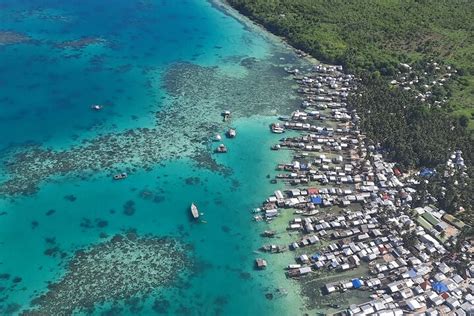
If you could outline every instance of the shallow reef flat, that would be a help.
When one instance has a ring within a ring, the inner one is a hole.
[[[240,57],[234,59],[228,70],[224,67],[209,67],[188,63],[176,63],[169,67],[161,82],[170,97],[166,102],[165,106],[155,113],[156,123],[153,128],[137,128],[118,133],[110,133],[88,140],[64,150],[55,150],[38,146],[23,148],[11,153],[4,163],[7,178],[0,186],[0,193],[9,196],[21,194],[26,195],[36,193],[39,183],[52,176],[75,175],[86,177],[98,172],[115,173],[119,167],[130,172],[137,168],[147,169],[162,161],[183,158],[193,158],[198,165],[215,171],[226,172],[223,167],[218,165],[211,156],[208,146],[213,134],[225,128],[229,123],[222,122],[221,111],[230,110],[233,118],[280,113],[286,113],[298,102],[291,88],[292,81],[285,79],[283,65],[276,65],[274,56],[264,60]],[[233,74],[234,65],[241,69],[238,75]]]
[[[60,43],[55,44],[55,47],[63,49],[74,49],[78,50],[86,47],[89,45],[103,44],[107,44],[107,42],[105,39],[97,37],[93,37],[89,36],[90,37],[85,37],[75,40],[64,41]]]
[[[122,235],[116,235],[108,241],[94,245],[85,250],[77,251],[68,266],[65,275],[57,282],[49,285],[47,292],[33,300],[32,309],[25,311],[22,315],[66,315],[74,312],[93,310],[94,306],[101,303],[122,300],[149,294],[155,289],[172,286],[187,274],[192,273],[193,260],[189,256],[189,247],[174,239],[149,236],[139,236],[132,232]]]
[[[0,46],[17,44],[30,42],[32,39],[28,36],[24,34],[18,32],[6,31],[1,31],[0,29]]]

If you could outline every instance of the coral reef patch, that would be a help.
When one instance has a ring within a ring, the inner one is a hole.
[[[188,274],[186,273],[192,270],[192,258],[188,258],[189,252],[185,245],[174,239],[149,236],[139,236],[132,232],[124,235],[116,235],[109,240],[92,246],[88,249],[77,251],[68,265],[65,275],[58,281],[49,285],[47,292],[33,300],[31,309],[23,312],[23,315],[62,315],[71,314],[76,311],[83,311],[88,310],[101,303],[132,299],[138,296],[144,296],[161,287],[170,287]]]

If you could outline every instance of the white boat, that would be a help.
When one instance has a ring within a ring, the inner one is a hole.
[[[226,132],[228,133],[226,133],[229,138],[234,138],[236,135],[236,130],[232,128],[231,128]]]
[[[199,212],[195,204],[193,202],[191,205],[191,213],[194,219],[198,219],[199,217]]]
[[[223,117],[224,121],[226,121],[230,118],[231,114],[231,112],[229,111],[225,111],[221,114]]]
[[[120,180],[124,179],[128,177],[127,173],[124,172],[124,173],[117,174],[113,176],[113,179],[116,180]]]
[[[225,145],[224,144],[220,144],[215,150],[216,153],[227,153],[227,149]]]
[[[91,104],[91,109],[96,110],[94,111],[98,111],[102,109],[103,107],[102,105],[94,104],[92,106]]]
[[[220,141],[222,138],[220,134],[216,134],[215,139],[215,141]]]
[[[283,126],[282,126],[278,123],[273,123],[271,126],[271,130],[273,133],[280,134],[285,132],[285,130]]]

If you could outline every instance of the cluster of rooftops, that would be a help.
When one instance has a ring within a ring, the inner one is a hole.
[[[283,171],[276,178],[285,185],[285,189],[277,190],[262,204],[262,214],[255,215],[256,219],[271,222],[283,212],[293,212],[294,216],[288,223],[287,231],[297,238],[287,246],[295,253],[295,262],[288,265],[287,272],[288,277],[303,278],[312,277],[313,272],[338,273],[342,276],[339,281],[327,283],[321,290],[327,295],[354,290],[368,291],[372,300],[358,305],[345,306],[339,312],[343,314],[400,315],[407,313],[433,315],[447,314],[464,315],[474,314],[474,297],[472,247],[467,241],[461,245],[461,253],[454,253],[452,249],[464,223],[432,206],[412,207],[417,185],[423,175],[404,174],[392,163],[385,161],[377,149],[358,129],[359,118],[355,110],[347,108],[345,101],[346,94],[355,89],[353,76],[341,74],[339,68],[319,66],[303,76],[300,71],[291,70],[300,84],[300,91],[304,96],[303,111],[295,111],[290,117],[281,118],[285,130],[291,129],[298,131],[299,135],[281,139],[278,149],[289,149],[294,151],[293,161],[278,165],[277,169]],[[363,265],[368,267],[368,273],[358,278],[344,278],[346,271],[357,269]],[[448,164],[459,167],[463,162],[459,152],[455,152]]]

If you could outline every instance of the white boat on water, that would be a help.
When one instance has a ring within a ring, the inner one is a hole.
[[[224,121],[226,121],[230,118],[231,114],[231,112],[229,111],[225,111],[221,114],[223,117]]]
[[[215,141],[220,141],[222,138],[220,134],[216,134],[215,139]]]
[[[191,205],[191,213],[194,219],[198,219],[199,217],[199,212],[195,204],[193,202]]]
[[[113,179],[116,180],[120,180],[124,179],[128,177],[127,173],[123,172],[124,173],[117,174],[113,176]]]
[[[102,110],[103,106],[102,105],[94,104],[92,106],[91,104],[91,109],[97,111],[98,111]]]
[[[224,144],[220,144],[215,150],[216,153],[227,153],[227,149],[225,145]]]
[[[226,137],[233,138],[236,136],[236,130],[232,128],[230,128],[227,132],[226,134],[228,136]]]
[[[271,130],[273,133],[280,134],[285,132],[285,130],[283,126],[278,123],[273,123],[271,126]]]

